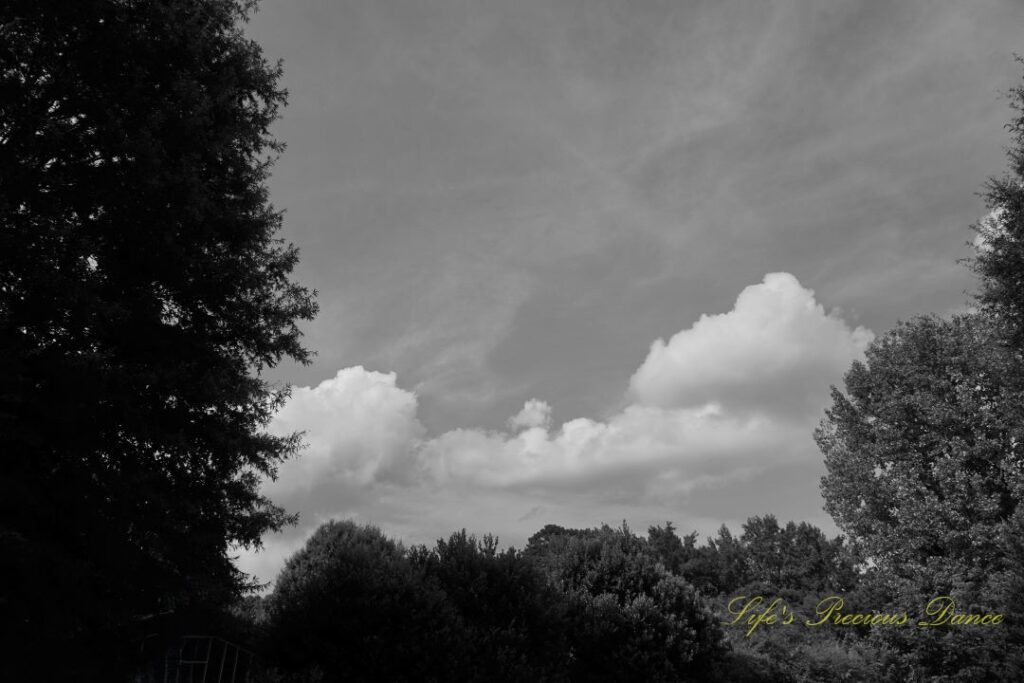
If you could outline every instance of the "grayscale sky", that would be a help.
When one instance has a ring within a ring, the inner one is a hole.
[[[265,552],[243,554],[240,565],[267,581],[318,523],[333,516],[370,522],[409,542],[429,542],[462,527],[518,545],[547,522],[583,527],[626,520],[639,531],[664,520],[706,534],[759,513],[812,522],[834,533],[817,486],[824,469],[811,434],[828,404],[828,392],[871,339],[904,318],[964,309],[973,280],[957,259],[969,255],[970,225],[984,215],[981,184],[1005,168],[1007,89],[1020,83],[1024,6],[1019,0],[784,1],[428,0],[265,0],[247,30],[271,59],[283,58],[290,103],[274,131],[288,146],[270,182],[271,199],[285,214],[284,237],[302,249],[297,278],[320,292],[321,315],[304,329],[315,363],[276,369],[272,378],[295,384],[294,397],[270,426],[275,431],[306,430],[305,455],[284,465],[267,493],[302,517],[299,526],[268,538]]]

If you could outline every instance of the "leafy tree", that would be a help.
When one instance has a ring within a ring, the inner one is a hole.
[[[833,388],[833,403],[815,437],[825,456],[828,473],[822,483],[827,509],[837,522],[873,561],[892,568],[922,567],[938,561],[979,576],[1005,565],[1001,544],[1003,527],[1016,511],[1024,483],[1017,459],[1024,436],[1021,397],[1008,366],[1008,354],[994,339],[990,322],[981,316],[959,316],[952,319],[922,318],[902,324],[877,340],[867,350],[865,362],[856,362],[845,377],[846,395]]]
[[[648,529],[648,543],[651,550],[661,561],[669,571],[675,574],[681,574],[685,566],[696,558],[698,554],[697,545],[698,534],[694,531],[682,538],[679,537],[672,522],[668,521],[664,527],[653,525]]]
[[[550,586],[536,566],[512,548],[500,552],[492,535],[479,540],[463,530],[439,541],[433,549],[418,545],[407,551],[371,527],[361,527],[349,522],[332,522],[321,527],[302,550],[290,559],[271,598],[264,643],[273,665],[287,678],[319,672],[325,680],[443,680],[480,681],[567,680],[570,674],[572,623],[569,597]]]
[[[984,315],[967,315],[945,320],[926,316],[901,325],[876,340],[845,377],[845,394],[834,389],[832,406],[816,435],[829,471],[822,483],[827,509],[863,554],[877,566],[882,590],[895,607],[919,615],[930,597],[953,594],[962,610],[1012,613],[1019,611],[1014,586],[1019,584],[1020,566],[1013,539],[1019,536],[1024,473],[1020,466],[1021,444],[1024,439],[1024,399],[1011,351],[1001,341],[997,322]],[[1020,668],[1021,629],[1008,617],[1008,626],[983,633],[961,629],[939,629],[922,634],[912,630],[889,629],[876,634],[889,650],[899,653],[886,675],[919,677],[947,675],[990,680],[1012,680]]]
[[[308,362],[296,323],[316,314],[311,293],[289,280],[298,252],[275,237],[282,217],[269,203],[265,184],[273,156],[283,148],[268,131],[286,97],[278,85],[280,68],[268,64],[240,27],[255,4],[247,0],[9,0],[0,5],[0,377],[0,438],[6,456],[0,486],[0,556],[6,558],[0,589],[4,643],[25,652],[60,641],[66,655],[47,664],[83,681],[90,665],[112,661],[111,645],[145,632],[146,616],[226,600],[248,585],[229,560],[231,546],[258,544],[262,533],[286,523],[287,515],[258,492],[259,481],[298,446],[297,437],[277,438],[262,431],[286,394],[259,375],[285,358]]]
[[[717,595],[733,592],[751,581],[748,552],[741,539],[737,537],[723,524],[714,538],[709,538],[703,546],[696,546],[697,534],[693,532],[680,540],[668,523],[665,528],[652,527],[649,532],[652,541],[651,548],[670,570],[679,574],[706,595]]]
[[[512,547],[500,552],[495,537],[486,534],[481,540],[463,530],[438,541],[433,550],[419,545],[411,551],[409,559],[445,592],[449,603],[459,616],[464,629],[463,641],[446,656],[453,668],[451,677],[461,680],[492,681],[565,680],[569,661],[569,610],[566,596],[549,585],[537,567]]]
[[[706,595],[733,596],[739,593],[785,592],[791,598],[813,597],[817,601],[823,592],[849,591],[857,582],[858,576],[854,554],[841,537],[830,540],[816,527],[805,522],[780,525],[773,515],[750,517],[743,526],[743,533],[737,538],[723,524],[715,538],[709,538],[704,546],[698,546],[695,532],[679,538],[672,523],[649,528],[648,547],[669,571],[682,576]]]
[[[426,575],[423,567],[409,561],[403,548],[373,527],[362,527],[353,523],[332,521],[320,527],[301,550],[291,557],[279,577],[270,601],[266,651],[272,662],[287,671],[298,672],[319,669],[325,681],[376,681],[451,680],[458,677],[449,653],[465,643],[462,626],[444,591]]]
[[[980,276],[980,289],[977,298],[982,307],[1006,324],[1011,342],[1020,350],[1024,350],[1024,85],[1019,85],[1010,91],[1011,104],[1016,114],[1007,127],[1012,137],[1012,145],[1008,151],[1009,170],[1002,176],[988,180],[984,194],[990,213],[989,218],[974,226],[982,240],[974,257],[969,263],[976,274]],[[1018,56],[1018,61],[1024,66],[1024,58]]]
[[[751,517],[745,524],[741,541],[747,552],[748,575],[752,581],[759,582],[778,590],[784,589],[807,594],[820,594],[827,591],[842,592],[852,587],[856,579],[853,558],[844,546],[842,537],[830,540],[816,527],[805,522],[797,523],[791,521],[781,527],[773,515]]]
[[[716,621],[692,586],[685,580],[668,572],[644,539],[635,535],[624,523],[620,530],[604,526],[599,529],[567,530],[549,525],[529,539],[525,555],[542,567],[551,582],[571,598],[573,625],[571,679],[576,680],[688,680],[704,671],[720,654],[721,632]]]

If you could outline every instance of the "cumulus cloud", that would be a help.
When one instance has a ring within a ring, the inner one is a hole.
[[[715,470],[724,461],[754,457],[761,451],[778,453],[791,435],[786,426],[761,416],[735,416],[723,414],[719,405],[711,404],[698,408],[667,409],[632,405],[603,422],[582,417],[567,422],[553,433],[539,426],[514,434],[468,429],[452,430],[421,444],[420,458],[434,480],[441,482],[468,482],[486,487],[557,491],[586,487],[594,496],[602,496],[602,490],[621,491],[624,487],[641,495],[657,478],[663,482],[670,473],[687,475],[675,478],[683,490],[700,477]]]
[[[514,431],[519,429],[542,428],[546,428],[550,425],[551,419],[551,409],[550,405],[543,401],[536,399],[530,399],[524,405],[521,411],[516,415],[510,418],[507,423],[510,429]]]
[[[314,388],[298,388],[270,426],[276,434],[304,430],[308,446],[302,455],[281,467],[279,480],[267,487],[271,497],[305,516],[299,535],[274,542],[271,552],[284,553],[317,522],[338,514],[371,521],[416,539],[443,523],[454,529],[484,515],[502,531],[535,524],[530,510],[651,509],[699,489],[721,487],[775,467],[821,464],[809,435],[828,401],[828,390],[874,338],[868,329],[848,325],[837,313],[827,313],[811,292],[788,273],[771,273],[761,283],[743,289],[730,312],[704,316],[666,341],[658,339],[629,382],[626,406],[606,419],[576,418],[554,427],[549,403],[530,398],[502,430],[456,429],[431,437],[418,419],[417,395],[398,386],[396,375],[349,367]],[[274,562],[247,557],[240,565],[265,568]],[[499,499],[507,514],[494,508]]]
[[[274,418],[269,428],[271,433],[284,435],[297,431],[304,432],[305,447],[300,457],[289,460],[280,468],[278,480],[269,486],[270,493],[291,495],[328,484],[344,482],[363,485],[380,480],[401,480],[407,478],[412,461],[410,451],[425,431],[417,418],[418,401],[414,393],[397,387],[395,374],[370,371],[358,366],[339,370],[335,377],[312,387],[295,387],[290,399]]]
[[[316,527],[331,518],[353,518],[372,523],[381,517],[395,520],[395,510],[380,506],[390,490],[399,489],[406,491],[415,484],[417,462],[414,457],[416,445],[425,437],[425,430],[417,418],[418,400],[414,393],[398,387],[396,374],[376,372],[357,366],[339,370],[335,376],[314,387],[295,387],[289,400],[275,416],[268,428],[269,432],[280,436],[303,431],[304,447],[299,455],[286,461],[279,467],[277,480],[265,483],[264,491],[275,503],[300,516],[298,527],[287,527],[281,534],[267,536],[261,551],[238,549],[237,567],[261,581],[272,581],[288,556],[298,550]]]
[[[863,327],[850,328],[836,313],[828,313],[816,302],[813,291],[804,287],[789,273],[772,273],[765,276],[762,283],[744,288],[731,311],[716,315],[704,315],[689,328],[676,333],[667,343],[661,339],[654,342],[645,361],[630,379],[630,394],[638,404],[668,408],[680,408],[719,402],[733,410],[754,409],[765,411],[803,409],[818,402],[829,381],[846,370],[853,358],[860,356],[874,335]]]

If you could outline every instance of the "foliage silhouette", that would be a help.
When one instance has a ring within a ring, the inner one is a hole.
[[[283,148],[268,132],[286,98],[278,83],[280,68],[269,64],[240,28],[254,4],[243,0],[162,0],[158,2],[11,0],[0,8],[0,371],[0,426],[6,458],[0,485],[0,554],[7,559],[0,587],[4,642],[27,658],[32,646],[61,641],[66,655],[51,662],[57,678],[110,679],[121,666],[124,645],[147,632],[149,616],[227,602],[248,586],[228,555],[233,545],[257,545],[263,532],[282,526],[289,517],[258,492],[259,482],[298,447],[297,438],[267,436],[262,430],[286,394],[259,375],[284,358],[307,361],[297,324],[317,311],[310,292],[289,280],[298,252],[275,237],[282,219],[269,203],[265,184],[274,155]]]

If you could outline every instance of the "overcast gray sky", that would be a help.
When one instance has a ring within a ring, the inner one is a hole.
[[[962,310],[973,281],[957,259],[968,255],[969,225],[985,213],[977,193],[986,177],[1002,172],[1010,111],[1003,92],[1020,83],[1024,4],[1018,0],[785,1],[425,0],[265,0],[248,29],[271,59],[283,58],[290,104],[274,131],[288,145],[270,184],[273,204],[286,210],[284,236],[302,249],[296,278],[320,291],[321,315],[305,327],[307,343],[320,354],[310,367],[282,366],[273,377],[296,384],[295,396],[271,428],[307,430],[308,448],[267,491],[303,518],[299,526],[268,539],[265,553],[242,556],[242,566],[267,580],[317,523],[333,516],[371,522],[410,542],[428,542],[461,527],[519,545],[545,523],[586,526],[627,520],[638,530],[665,520],[705,533],[764,512],[815,523],[833,532],[816,484],[824,470],[811,434],[828,402],[828,391],[874,335],[915,314]]]

